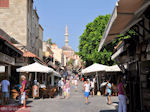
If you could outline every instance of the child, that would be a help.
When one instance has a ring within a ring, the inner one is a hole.
[[[65,99],[67,94],[66,90],[66,88],[65,84],[63,88],[64,93],[64,97]]]

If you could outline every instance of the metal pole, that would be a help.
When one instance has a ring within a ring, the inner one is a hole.
[[[35,72],[35,80],[37,80],[37,72]]]
[[[99,79],[96,71],[97,81],[97,89],[99,92]]]

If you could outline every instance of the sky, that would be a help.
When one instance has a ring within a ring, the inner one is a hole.
[[[65,27],[67,24],[68,28],[68,31],[69,35],[68,40],[69,38],[69,44],[77,53],[78,51],[79,41],[79,37],[81,36],[85,29],[87,24],[90,22],[91,22],[97,17],[100,15],[112,14],[112,12],[115,6],[117,0],[34,0],[34,8],[36,7],[38,13],[40,18],[39,21],[39,22],[44,29],[43,40],[48,40],[46,39],[51,38],[53,42],[57,44],[59,48],[60,48],[65,45],[65,35],[64,37],[65,31]]]

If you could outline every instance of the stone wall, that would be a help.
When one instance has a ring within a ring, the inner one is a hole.
[[[9,3],[9,8],[0,8],[0,28],[3,30],[9,34],[7,35],[9,35],[14,38],[21,43],[26,46],[27,44],[27,6],[26,8],[27,4],[27,0],[10,0]]]

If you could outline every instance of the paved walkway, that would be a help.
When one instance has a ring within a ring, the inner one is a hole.
[[[32,101],[27,105],[31,106],[31,112],[116,112],[115,109],[116,101],[117,103],[118,99],[117,97],[113,97],[111,98],[113,103],[112,105],[108,105],[105,103],[106,99],[106,97],[101,96],[89,97],[89,104],[87,105],[85,104],[81,83],[80,84],[78,90],[78,92],[75,92],[73,88],[71,88],[71,97],[68,99],[61,99],[57,98],[51,99],[40,99]]]

